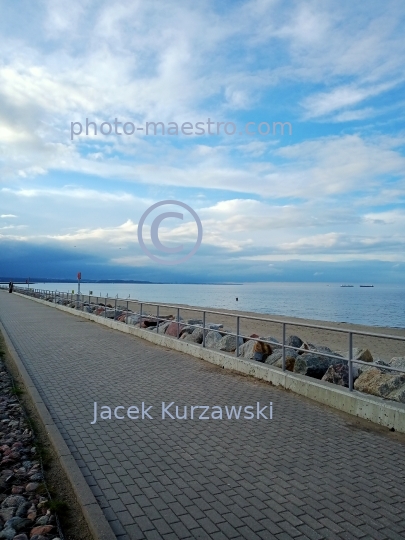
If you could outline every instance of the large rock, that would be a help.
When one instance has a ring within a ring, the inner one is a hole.
[[[270,355],[269,355],[265,361],[265,363],[269,365],[273,365],[276,362],[281,358],[282,358],[282,351],[283,350],[279,349],[275,351]]]
[[[184,327],[185,325],[175,322],[171,322],[167,327],[165,333],[165,334],[173,337],[177,337],[178,329],[179,327],[179,334]]]
[[[232,352],[236,350],[237,343],[236,336],[234,335],[224,335],[218,345],[219,350],[223,351]],[[243,339],[244,338],[240,337],[238,338],[239,346],[243,345]]]
[[[240,357],[258,361],[263,363],[266,359],[272,352],[271,346],[269,344],[259,341],[249,340],[242,344],[239,349],[239,353]]]
[[[373,357],[369,349],[357,348],[353,348],[352,353],[352,357],[354,360],[358,360],[366,362],[373,362]],[[348,351],[343,354],[344,358],[348,359],[349,357],[349,353]]]
[[[324,376],[329,367],[340,362],[338,359],[331,358],[323,356],[317,351],[315,352],[310,352],[302,354],[297,356],[294,367],[294,372],[320,379]],[[321,352],[327,352],[331,354],[337,354],[330,351],[327,347],[326,350]]]
[[[302,346],[303,342],[299,337],[294,335],[290,335],[286,340],[286,346],[299,348]]]
[[[359,364],[354,364],[353,362],[353,370],[357,372],[357,376],[358,376],[367,371],[371,369],[374,369],[375,365]],[[378,358],[374,359],[373,364],[376,364],[389,367],[388,363]],[[384,370],[382,371],[389,374],[389,370]]]
[[[392,392],[388,394],[387,399],[403,403],[405,403],[405,384]]]
[[[212,330],[207,333],[207,334],[205,338],[205,346],[208,348],[214,348],[218,349],[218,346],[222,339],[222,336],[218,331]]]
[[[193,332],[190,335],[189,333],[185,336],[184,340],[188,342],[200,344],[203,342],[203,329],[201,328],[195,328]],[[207,329],[205,332],[206,332],[207,335]]]
[[[396,375],[391,373],[384,373],[376,367],[361,374],[355,382],[354,384],[354,388],[359,391],[381,397],[386,397],[398,389],[405,384],[405,374],[400,374]]]
[[[389,365],[400,369],[404,369],[405,371],[405,357],[394,357],[389,361]]]
[[[293,372],[296,359],[298,355],[298,351],[290,348],[286,348],[285,350],[286,366],[286,370]],[[269,358],[265,361],[275,367],[282,368],[282,349],[275,351],[271,356],[267,357]]]
[[[349,377],[348,362],[342,363],[329,366],[325,374],[323,375],[322,380],[328,382],[339,385],[347,387],[349,386]]]
[[[271,342],[269,344],[272,350],[273,353],[274,351],[282,348],[282,346],[279,341],[275,338],[271,336],[267,337],[260,337],[261,340]]]

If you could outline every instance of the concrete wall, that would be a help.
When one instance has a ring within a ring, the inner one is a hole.
[[[405,404],[398,403],[355,391],[351,392],[346,388],[294,373],[253,361],[241,358],[237,358],[231,354],[205,348],[199,345],[141,329],[116,321],[38,299],[14,293],[24,297],[43,304],[95,322],[117,330],[131,334],[159,345],[186,353],[225,368],[258,378],[339,410],[395,430],[405,434]]]

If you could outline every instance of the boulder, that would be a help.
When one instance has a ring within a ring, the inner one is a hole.
[[[286,365],[286,370],[293,372],[296,359],[298,355],[298,351],[294,349],[287,348],[285,349]],[[282,349],[278,350],[269,357],[268,360],[271,359],[271,365],[274,365],[275,367],[282,368]]]
[[[405,403],[405,384],[403,384],[403,385],[388,394],[387,399],[403,403]]]
[[[205,344],[207,348],[213,348],[218,349],[219,342],[222,340],[222,336],[219,332],[214,330],[210,330],[207,334],[205,340]]]
[[[186,325],[186,326],[183,327],[180,332],[180,336],[183,336],[185,334],[191,334],[194,330],[195,329],[191,326]]]
[[[276,362],[281,358],[282,358],[282,349],[281,351],[280,349],[275,351],[270,355],[269,355],[265,361],[266,364],[272,365]]]
[[[353,370],[357,372],[357,376],[369,370],[374,368],[375,366],[371,365],[361,364],[353,364]],[[373,364],[376,364],[389,367],[388,363],[378,358],[374,360]],[[385,370],[383,372],[387,373],[390,371]]]
[[[171,322],[172,321],[166,321],[168,322],[160,323],[159,326],[159,332],[160,334],[164,334],[169,326],[170,326]]]
[[[179,326],[179,335],[184,326],[186,326],[181,323],[173,322],[171,322],[167,327],[165,331],[165,334],[170,336],[177,337],[178,328]]]
[[[269,344],[259,341],[249,340],[241,345],[239,349],[239,356],[245,358],[250,359],[261,362],[264,362],[268,356],[273,352]]]
[[[268,343],[273,351],[283,348],[279,341],[275,338],[271,336],[268,337],[260,337],[261,340],[270,342],[272,343]]]
[[[192,333],[188,333],[185,337],[185,341],[187,341],[193,343],[201,344],[203,341],[203,329],[201,328],[195,328]]]
[[[354,360],[358,360],[366,362],[373,362],[373,357],[369,349],[355,348],[353,348],[352,353],[352,357]],[[344,354],[344,358],[348,359],[349,357],[349,353],[348,351]]]
[[[335,384],[347,387],[349,386],[349,379],[348,362],[342,363],[329,366],[326,372],[323,376],[321,380]]]
[[[317,351],[312,351],[298,356],[296,357],[294,368],[293,372],[298,373],[319,379],[323,377],[330,366],[339,363],[339,360],[323,356]],[[324,348],[329,350],[321,352],[329,352],[333,354],[328,348]]]
[[[405,384],[405,374],[401,374],[383,373],[379,368],[373,368],[361,374],[355,382],[354,384],[354,388],[359,391],[381,397],[386,397],[390,394],[398,389]]]
[[[307,351],[309,351],[316,350],[316,346],[314,344],[306,342],[303,342],[301,346],[300,347],[299,354],[303,354]]]
[[[404,369],[405,371],[405,357],[394,357],[389,361],[389,365],[400,369]]]
[[[224,335],[218,345],[219,350],[223,351],[232,352],[236,350],[237,342],[236,336],[234,335]],[[240,337],[238,338],[239,346],[243,345],[243,339],[244,338]]]
[[[187,322],[187,324],[192,325],[203,325],[203,320],[197,319],[188,319]]]
[[[286,340],[286,346],[299,348],[302,346],[303,342],[299,337],[294,335],[290,335]]]

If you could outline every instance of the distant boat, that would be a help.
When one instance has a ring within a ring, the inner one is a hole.
[[[353,285],[341,285],[341,287],[353,287]]]
[[[374,287],[374,285],[360,285],[360,287]]]

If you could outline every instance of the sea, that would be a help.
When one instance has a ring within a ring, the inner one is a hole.
[[[346,287],[333,283],[302,283],[269,282],[265,283],[219,284],[169,284],[81,283],[81,292],[86,295],[92,291],[93,295],[135,299],[145,302],[183,304],[211,308],[247,311],[265,314],[288,316],[325,321],[350,323],[384,327],[405,328],[405,289],[404,285],[378,284],[371,287],[361,287],[357,285]],[[53,291],[77,292],[77,283],[37,283],[31,287]]]

